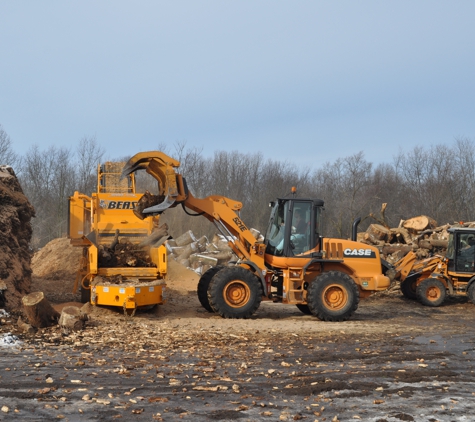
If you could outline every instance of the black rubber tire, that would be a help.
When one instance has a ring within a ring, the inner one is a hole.
[[[251,271],[238,266],[224,268],[220,271],[211,279],[208,290],[208,298],[211,308],[220,315],[225,318],[244,319],[249,318],[256,312],[260,305],[263,294],[262,286],[259,280]]]
[[[222,266],[217,266],[209,269],[200,277],[197,288],[197,293],[200,303],[204,309],[211,313],[214,312],[209,303],[208,296],[208,290],[209,284],[214,275],[224,267]]]
[[[304,304],[296,304],[297,308],[304,314],[308,315],[312,315],[312,312],[310,310],[308,305]]]
[[[446,288],[444,284],[439,280],[434,278],[427,278],[420,283],[417,287],[416,294],[417,292],[417,298],[423,305],[427,306],[436,307],[441,305],[444,301],[446,297]]]
[[[470,301],[475,304],[475,282],[472,282],[467,290],[467,295]]]
[[[405,298],[412,300],[417,300],[417,292],[416,294],[417,288],[417,277],[413,277],[409,276],[402,283],[401,281],[400,288],[402,293]]]
[[[81,299],[81,303],[89,303],[91,298],[91,289],[88,287],[87,289],[85,288],[81,285],[80,289]],[[88,281],[84,281],[85,286],[89,286],[89,282]]]
[[[358,307],[359,299],[359,291],[357,285],[349,275],[338,271],[329,271],[318,276],[311,282],[308,288],[307,302],[311,313],[323,321],[330,321],[335,322],[348,320],[354,313]]]

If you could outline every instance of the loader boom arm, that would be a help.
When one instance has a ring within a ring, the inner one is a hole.
[[[430,274],[437,268],[439,264],[443,262],[443,257],[437,255],[418,261],[416,255],[412,250],[403,258],[394,264],[394,269],[396,272],[395,279],[401,282],[403,282],[408,276],[416,273],[421,274],[425,273]]]
[[[227,240],[232,249],[241,260],[255,262],[260,268],[264,268],[264,260],[265,244],[257,242],[250,230],[240,218],[238,213],[242,207],[242,203],[223,196],[213,195],[203,198],[196,198],[188,191],[185,180],[182,175],[177,172],[180,162],[159,151],[150,151],[136,154],[126,163],[122,172],[122,177],[141,169],[145,170],[158,181],[159,196],[164,197],[164,201],[159,204],[144,209],[142,213],[153,215],[160,214],[168,208],[177,206],[179,204],[203,216],[215,225],[218,230]]]

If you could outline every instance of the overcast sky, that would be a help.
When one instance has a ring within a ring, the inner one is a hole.
[[[129,0],[33,1],[1,0],[0,8],[0,123],[10,136],[15,151],[23,155],[32,145],[73,147],[84,136],[94,136],[111,159],[155,149],[161,144],[185,141],[189,147],[202,147],[205,155],[211,156],[216,150],[237,151],[244,153],[262,152],[264,157],[314,167],[363,151],[366,159],[375,163],[390,162],[400,149],[407,152],[418,146],[452,143],[455,138],[475,138],[475,1],[403,1],[323,1],[195,0],[155,1]]]

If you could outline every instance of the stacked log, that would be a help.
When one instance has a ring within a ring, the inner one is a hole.
[[[475,227],[475,222],[447,224],[439,226],[435,220],[427,216],[422,215],[405,220],[402,220],[397,228],[389,228],[381,224],[371,224],[366,231],[358,234],[358,241],[378,247],[383,258],[391,264],[393,264],[402,258],[410,251],[414,251],[419,259],[423,259],[436,254],[441,255],[445,255],[448,243],[448,229],[452,227]]]

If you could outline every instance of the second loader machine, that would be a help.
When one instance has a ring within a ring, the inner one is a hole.
[[[227,240],[238,259],[227,266],[217,266],[210,269],[201,276],[198,285],[198,297],[202,306],[208,311],[217,313],[226,318],[249,318],[257,311],[263,299],[297,306],[304,314],[312,314],[324,321],[344,321],[351,317],[357,308],[360,298],[389,287],[391,281],[383,272],[378,248],[354,241],[321,237],[321,215],[324,203],[319,199],[298,198],[294,196],[289,198],[280,198],[273,202],[267,230],[264,241],[257,240],[240,217],[241,203],[223,196],[215,195],[196,199],[188,189],[185,178],[176,171],[181,163],[159,151],[137,153],[123,167],[122,178],[143,169],[158,181],[159,194],[156,200],[141,210],[143,216],[156,216],[173,206],[182,205],[185,211],[189,210],[208,219]],[[297,223],[297,213],[302,219]]]
[[[396,278],[401,284],[401,291],[406,298],[419,300],[423,305],[436,307],[441,305],[448,295],[466,295],[475,304],[475,228],[453,227],[448,230],[449,235],[447,251],[445,256],[436,255],[417,262],[415,252],[409,252],[405,257],[395,264]]]

